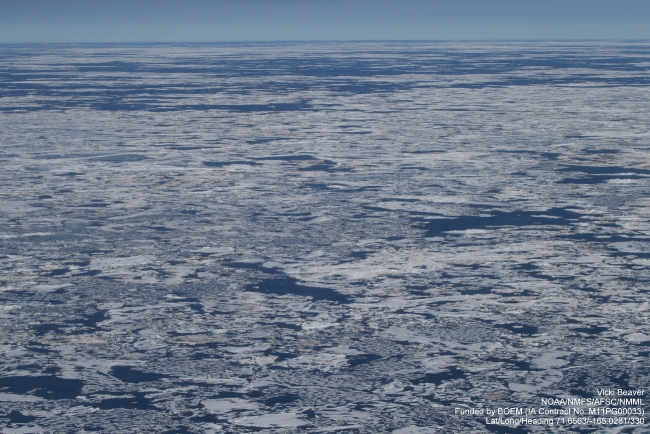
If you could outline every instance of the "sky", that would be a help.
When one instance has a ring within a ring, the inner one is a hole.
[[[109,42],[198,42],[352,40],[554,40],[577,39],[650,39],[650,0],[371,0],[66,0],[0,0],[0,43]]]

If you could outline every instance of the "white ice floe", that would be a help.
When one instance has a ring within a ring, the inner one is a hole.
[[[639,344],[644,343],[650,341],[650,337],[646,334],[642,333],[633,333],[626,336],[625,337],[626,340],[633,343]]]
[[[254,416],[232,419],[231,422],[237,425],[264,428],[298,427],[310,424],[295,413],[281,413],[279,414],[270,414],[258,416]]]
[[[441,428],[425,427],[416,426],[412,425],[407,427],[402,428],[392,431],[392,434],[434,434],[440,432]]]
[[[228,413],[234,411],[247,411],[256,410],[260,407],[258,404],[241,399],[235,398],[231,398],[227,399],[222,399],[204,400],[200,402],[206,409],[212,413]]]
[[[95,270],[107,270],[134,267],[150,263],[157,258],[153,255],[136,255],[138,256],[120,257],[100,257],[91,259],[90,269]]]
[[[649,240],[642,242],[631,241],[627,242],[620,242],[612,243],[608,244],[608,247],[627,253],[650,253],[650,238]]]
[[[43,401],[43,398],[38,397],[31,395],[22,395],[14,394],[10,393],[0,392],[0,401],[9,402],[34,402]]]
[[[233,247],[204,247],[195,250],[191,250],[192,253],[197,253],[209,255],[223,255],[229,253],[233,251]]]

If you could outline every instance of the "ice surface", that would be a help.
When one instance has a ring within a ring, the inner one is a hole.
[[[650,176],[650,46],[646,43],[373,43],[0,46],[0,378],[0,425],[5,432],[300,433],[415,433],[502,432],[478,417],[454,415],[453,407],[532,407],[548,396],[594,397],[596,387],[643,389],[649,384]]]

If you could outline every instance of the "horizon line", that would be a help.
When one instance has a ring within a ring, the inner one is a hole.
[[[303,44],[316,43],[320,44],[335,43],[447,43],[451,42],[470,43],[525,43],[572,42],[623,42],[650,43],[650,38],[573,38],[571,39],[330,39],[296,40],[283,39],[273,40],[239,40],[215,41],[110,41],[52,42],[0,42],[0,46],[54,45],[147,45],[218,45],[275,44]]]

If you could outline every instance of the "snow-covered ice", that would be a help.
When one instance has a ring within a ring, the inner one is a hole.
[[[650,46],[646,43],[385,43],[364,43],[1,46],[0,59],[0,424],[5,432],[298,433],[414,433],[501,432],[481,418],[455,414],[453,408],[540,406],[540,397],[593,396],[597,387],[644,389],[649,383],[650,171]]]

